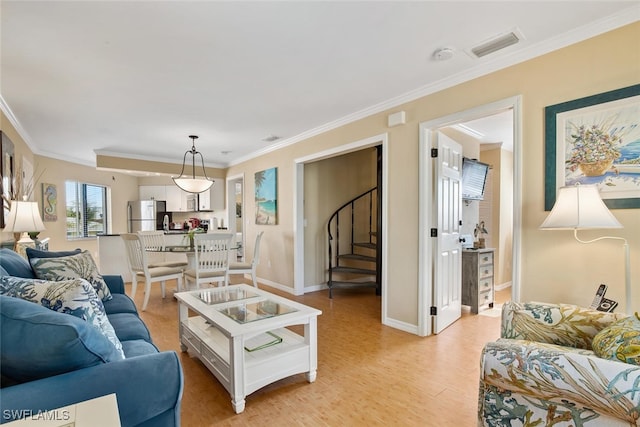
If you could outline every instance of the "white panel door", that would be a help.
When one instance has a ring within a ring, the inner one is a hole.
[[[434,204],[436,208],[434,213],[436,217],[433,223],[437,225],[437,236],[434,240],[434,296],[433,301],[437,311],[434,321],[434,332],[438,333],[461,317],[461,273],[462,247],[460,241],[460,232],[462,216],[461,176],[462,170],[462,145],[438,131],[435,136],[435,146],[438,150],[438,155],[435,159],[435,179]]]

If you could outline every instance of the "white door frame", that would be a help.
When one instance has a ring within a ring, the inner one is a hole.
[[[432,143],[432,132],[439,128],[495,114],[509,109],[513,109],[513,130],[514,134],[513,161],[514,166],[513,177],[513,235],[512,258],[513,265],[512,274],[512,301],[520,301],[522,210],[522,97],[518,95],[425,122],[420,123],[419,130],[420,157],[419,164],[419,284],[418,295],[418,333],[421,337],[433,334],[430,309],[432,305],[433,285],[431,272],[433,268],[432,245],[430,231],[432,218],[430,205],[432,198],[432,164],[430,154]]]
[[[388,134],[384,133],[303,157],[294,159],[294,185],[293,194],[294,198],[293,207],[294,228],[293,232],[294,246],[294,295],[301,295],[305,293],[304,274],[304,217],[304,164],[308,163],[379,145],[383,146],[382,158],[383,180],[381,198],[382,196],[382,277],[381,281],[382,301],[382,323],[386,325],[387,301],[387,224],[388,210],[387,206],[388,178]]]
[[[246,254],[246,231],[245,212],[246,208],[245,201],[245,194],[244,173],[239,174],[226,177],[226,197],[228,229],[235,237],[237,233],[235,205],[235,184],[237,181],[241,181],[243,186],[242,201],[242,222],[243,220],[242,229],[242,239],[241,243],[243,250],[243,259]]]

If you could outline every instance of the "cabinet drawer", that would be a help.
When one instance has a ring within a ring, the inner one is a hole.
[[[226,388],[230,383],[230,367],[223,359],[210,349],[207,345],[203,344],[202,347],[202,352],[201,354],[203,361],[223,384]]]
[[[493,265],[484,265],[479,267],[479,273],[478,275],[480,279],[483,279],[488,278],[493,276]]]
[[[182,342],[188,347],[199,354],[201,353],[201,340],[186,326],[182,325],[181,330]]]
[[[492,290],[493,288],[493,277],[489,277],[483,279],[478,282],[478,292],[480,293]]]
[[[482,306],[493,302],[493,293],[490,289],[489,291],[483,292],[479,294],[478,305],[478,306]]]
[[[487,252],[485,253],[481,253],[477,256],[479,256],[479,260],[478,261],[480,266],[483,266],[489,264],[493,264],[493,252]]]

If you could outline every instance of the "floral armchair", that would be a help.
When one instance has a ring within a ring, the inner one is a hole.
[[[616,313],[606,313],[570,305],[560,305],[537,303],[509,303],[503,305],[501,331],[501,339],[487,344],[482,351],[479,394],[478,426],[573,426],[577,427],[632,426],[640,425],[640,371],[639,320],[634,316]]]

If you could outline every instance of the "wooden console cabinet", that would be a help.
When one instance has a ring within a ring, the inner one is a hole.
[[[472,313],[476,314],[482,309],[492,308],[494,303],[494,249],[490,248],[485,249],[471,250],[464,250],[462,258],[462,304],[470,306]]]

